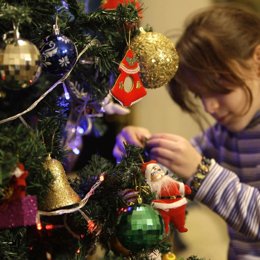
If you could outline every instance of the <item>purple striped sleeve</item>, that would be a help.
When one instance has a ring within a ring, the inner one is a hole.
[[[195,197],[196,200],[201,202],[206,205],[219,215],[234,229],[252,239],[260,239],[260,193],[258,189],[240,182],[239,179],[235,173],[224,168],[213,160],[212,161],[210,171],[203,182]],[[253,217],[248,218],[248,214]]]

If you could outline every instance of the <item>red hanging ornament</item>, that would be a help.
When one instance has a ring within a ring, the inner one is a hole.
[[[126,5],[130,4],[134,5],[135,8],[138,13],[138,17],[139,19],[143,18],[141,4],[136,0],[102,0],[100,5],[101,9],[108,10],[116,10],[119,5]],[[134,27],[138,21],[131,23],[126,22],[126,26],[130,28]]]
[[[115,99],[119,101],[121,105],[128,107],[140,100],[140,99],[146,95],[146,90],[142,83],[139,75],[140,67],[135,56],[133,51],[129,48],[119,66],[119,69],[121,72],[116,81],[112,89],[111,88],[111,93]]]
[[[140,5],[139,1],[135,0],[104,0],[102,1],[101,2],[101,7],[102,9],[111,10],[116,9],[119,4],[130,4],[130,3],[134,4],[136,9],[139,10],[141,9],[141,5]]]

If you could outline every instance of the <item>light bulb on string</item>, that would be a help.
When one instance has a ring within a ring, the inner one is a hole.
[[[80,153],[80,150],[76,147],[72,149],[73,153],[77,155],[81,154]]]
[[[81,134],[82,136],[84,133],[84,128],[83,128],[80,126],[78,126],[77,129],[77,133]]]
[[[70,95],[68,91],[65,83],[63,81],[63,84],[64,96],[66,100],[70,100]]]
[[[88,135],[91,131],[93,126],[92,121],[88,114],[87,114],[85,115],[84,115],[80,118],[79,123],[77,127],[77,132],[81,134],[82,135]]]
[[[72,137],[68,143],[68,147],[70,151],[71,150],[76,154],[78,155],[80,152],[82,145],[82,136],[78,134],[75,134],[74,137]]]

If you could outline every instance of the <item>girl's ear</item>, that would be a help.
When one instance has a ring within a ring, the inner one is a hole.
[[[260,77],[260,44],[256,46],[253,54],[253,61],[256,67],[258,77]]]
[[[256,63],[260,65],[260,44],[256,46],[253,54],[253,58]]]

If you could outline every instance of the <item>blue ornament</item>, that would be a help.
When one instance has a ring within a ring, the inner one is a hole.
[[[49,72],[58,75],[62,75],[69,71],[75,63],[78,55],[77,49],[74,43],[70,39],[65,36],[60,34],[61,33],[56,34],[54,33],[45,39],[43,44],[40,49],[42,60],[43,68]]]

